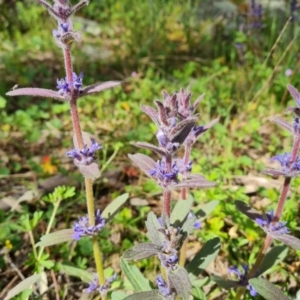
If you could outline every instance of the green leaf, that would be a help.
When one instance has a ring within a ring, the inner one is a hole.
[[[123,292],[119,291],[114,291],[111,295],[111,300],[124,300],[127,296],[127,294]]]
[[[130,194],[126,193],[120,196],[119,196],[114,200],[106,207],[102,213],[102,217],[106,219],[106,222],[108,222],[112,220],[115,215],[121,207],[127,200]]]
[[[87,283],[93,280],[94,276],[92,273],[85,270],[83,270],[74,266],[66,264],[61,264],[60,269],[65,273],[71,276],[77,277],[81,279],[82,281]]]
[[[42,236],[40,242],[39,242],[34,246],[45,247],[50,246],[66,242],[74,240],[73,239],[73,233],[74,233],[73,229],[64,229],[62,230],[50,233],[46,235]]]
[[[207,299],[205,294],[203,290],[200,288],[193,288],[192,291],[193,299],[196,300],[205,300]]]
[[[210,280],[209,277],[207,277],[200,279],[191,273],[189,273],[190,283],[191,281],[192,287],[200,288],[205,285],[209,283]]]
[[[165,298],[160,294],[158,290],[151,290],[153,291],[149,291],[136,293],[126,297],[124,300],[166,300],[166,298]]]
[[[211,201],[202,206],[196,213],[195,215],[201,219],[199,220],[204,220],[216,207],[219,203],[219,201],[218,200],[215,200]]]
[[[45,267],[45,268],[50,269],[55,265],[53,261],[51,260],[44,260],[46,261],[41,261],[40,264]]]
[[[172,211],[170,221],[172,224],[176,224],[180,225],[184,220],[187,216],[191,210],[194,200],[192,196],[190,194],[187,200],[178,200],[175,206]]]
[[[150,257],[158,254],[162,252],[161,249],[161,247],[155,244],[151,243],[140,243],[142,244],[138,244],[133,247],[132,248],[125,251],[122,256],[125,260],[133,260],[135,261]]]
[[[151,289],[150,283],[148,279],[146,279],[136,266],[128,264],[125,259],[121,258],[121,262],[120,264],[123,271],[125,275],[132,285],[135,291],[139,292],[144,291],[150,291]]]
[[[40,280],[41,276],[40,274],[35,274],[31,276],[22,281],[9,291],[7,295],[4,299],[4,300],[8,300],[25,290],[29,288],[35,283],[39,280]]]
[[[220,240],[217,236],[216,238],[209,240],[200,250],[189,264],[187,267],[187,271],[192,274],[196,276],[198,276],[210,263],[210,262],[214,260],[218,253],[220,249]]]
[[[163,234],[162,234],[157,230],[162,227],[161,226],[158,221],[157,217],[156,216],[153,212],[149,212],[147,217],[147,221],[145,222],[147,229],[147,234],[152,243],[156,244],[157,245],[162,245],[164,239]]]
[[[172,271],[171,270],[168,276],[168,277],[170,281],[174,287],[178,295],[179,296],[184,300],[188,300],[191,290],[191,283],[189,279],[189,276],[185,268],[179,266],[176,270]]]
[[[288,253],[288,247],[284,245],[275,245],[271,250],[267,252],[259,268],[259,273],[261,274],[265,272],[269,269],[276,265],[280,262],[284,260]]]
[[[267,300],[290,300],[280,289],[271,283],[266,280],[262,278],[254,278],[249,280],[250,284],[254,287],[257,292]]]

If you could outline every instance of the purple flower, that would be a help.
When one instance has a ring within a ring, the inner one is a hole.
[[[73,86],[76,91],[79,91],[82,86],[83,82],[82,84],[83,78],[83,72],[80,73],[78,77],[75,72],[72,73],[73,77]]]
[[[170,172],[166,170],[166,164],[164,160],[163,160],[156,162],[155,169],[149,171],[149,173],[158,183],[160,185],[164,187],[168,187],[166,186],[171,185],[174,183],[178,183],[179,182],[178,177],[179,169],[176,164],[176,162],[172,164]]]
[[[111,286],[111,283],[115,280],[117,275],[115,274],[111,277],[107,279],[104,285],[100,286],[99,282],[98,275],[96,274],[91,282],[89,282],[89,286],[86,290],[85,288],[85,292],[90,293],[91,293],[97,290],[104,298]]]
[[[280,164],[283,172],[286,173],[287,177],[290,173],[297,172],[295,173],[300,172],[300,158],[298,157],[297,156],[293,164],[290,163],[291,158],[291,154],[289,153],[282,153],[284,154],[279,154],[271,158],[271,162],[278,161]],[[294,120],[294,124],[293,124],[295,129],[298,130],[299,125],[298,120],[296,117]]]
[[[290,77],[292,75],[293,71],[294,70],[288,69],[285,71],[285,75],[288,77]]]
[[[89,287],[85,290],[87,293],[91,293],[95,291],[99,288],[99,283],[98,276],[96,275],[94,275],[94,277],[92,281],[90,282],[89,283]]]
[[[267,212],[265,218],[262,215],[260,218],[256,218],[256,222],[265,232],[270,233],[276,234],[278,235],[285,234],[289,233],[289,229],[285,226],[286,224],[286,222],[274,222],[274,212],[275,211],[271,210]]]
[[[171,295],[171,291],[168,287],[167,284],[162,277],[161,273],[160,275],[158,275],[156,279],[156,283],[158,287],[159,291],[161,294],[161,295],[165,297]]]
[[[70,85],[67,81],[68,80],[63,78],[61,79],[57,79],[57,87],[55,87],[59,90],[58,93],[63,96],[63,95],[68,94],[71,92]]]
[[[232,273],[236,274],[239,280],[238,282],[243,286],[247,288],[250,292],[251,297],[252,296],[256,296],[257,294],[257,293],[253,286],[249,283],[248,278],[248,266],[246,265],[242,265],[243,271],[243,272],[240,271],[237,267],[237,266],[230,267],[228,271],[230,272],[228,273]]]
[[[83,217],[79,217],[79,221],[75,222],[74,221],[73,229],[74,231],[73,238],[78,241],[81,237],[88,236],[94,236],[98,234],[103,228],[105,225],[105,220],[106,219],[102,218],[100,210],[98,209],[96,213],[95,220],[95,225],[93,226],[90,225],[88,215],[87,215]]]
[[[298,0],[291,0],[290,3],[290,11],[292,19],[291,18],[292,22],[295,18],[295,13],[298,8],[297,1]]]
[[[93,163],[95,161],[96,157],[95,152],[100,149],[102,149],[102,146],[93,139],[91,139],[91,145],[89,148],[86,144],[84,147],[85,148],[81,150],[75,149],[75,148],[67,152],[67,156],[71,157],[73,158],[76,165],[89,165]]]
[[[293,125],[294,133],[296,134],[300,134],[300,126],[299,119],[298,117],[294,117]]]
[[[256,2],[255,0],[251,0],[250,18],[251,21],[250,26],[252,28],[256,28],[258,29],[262,27],[262,21],[263,9],[261,4],[256,4]]]
[[[59,23],[59,26],[65,34],[67,32],[69,31],[69,24],[70,26],[69,21],[68,21],[64,23]]]
[[[57,87],[55,87],[59,90],[58,93],[63,96],[71,93],[71,86],[73,86],[75,92],[79,92],[82,86],[83,76],[83,72],[80,73],[78,77],[74,71],[72,74],[72,83],[68,82],[67,78],[57,79]],[[54,34],[59,34],[58,31],[53,31]]]

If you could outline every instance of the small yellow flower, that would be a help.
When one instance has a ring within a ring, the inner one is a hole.
[[[10,240],[6,240],[5,243],[5,248],[7,248],[9,250],[13,248],[13,245],[12,245]]]

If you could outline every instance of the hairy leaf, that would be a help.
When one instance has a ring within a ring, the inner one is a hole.
[[[136,293],[126,297],[124,300],[166,300],[166,298],[165,298],[160,294],[158,290],[151,290],[153,291],[148,291],[144,292]]]
[[[25,279],[18,284],[12,289],[8,292],[6,298],[5,296],[4,300],[8,300],[12,298],[23,291],[29,288],[35,283],[39,280],[40,280],[41,276],[40,274],[35,274]]]
[[[188,272],[194,274],[192,275],[198,276],[201,272],[205,270],[205,269],[215,258],[218,254],[221,246],[220,241],[220,240],[217,236],[216,238],[209,240],[200,250],[189,264],[188,263],[187,270]]]
[[[292,96],[295,101],[298,106],[300,102],[300,95],[297,89],[293,86],[289,84],[287,86],[288,91],[289,91],[291,96]]]
[[[154,102],[156,105],[158,109],[158,114],[160,122],[161,123],[166,126],[168,127],[169,125],[169,121],[168,123],[167,117],[166,110],[162,102],[161,102],[157,100],[154,101]]]
[[[250,284],[254,287],[257,292],[267,300],[290,300],[281,290],[271,283],[266,280],[262,278],[253,278],[249,280]]]
[[[36,246],[42,247],[46,247],[67,242],[74,240],[73,238],[74,230],[72,229],[64,229],[62,230],[50,233],[41,237],[40,241],[34,246],[38,247]]]
[[[208,180],[194,179],[189,179],[185,180],[181,181],[183,182],[179,182],[179,183],[172,186],[171,187],[172,189],[185,188],[206,188],[213,187],[217,184],[215,182],[207,181]]]
[[[205,95],[205,93],[201,95],[195,100],[195,103],[194,101],[192,108],[193,106],[193,113],[196,111],[197,107],[204,97]]]
[[[85,87],[80,93],[80,97],[87,95],[88,95],[100,92],[101,91],[112,88],[121,84],[123,82],[119,81],[106,81],[108,82],[98,83]]]
[[[133,260],[135,261],[150,257],[159,254],[157,253],[161,253],[161,246],[151,243],[142,243],[137,245],[125,251],[122,256],[124,260]]]
[[[145,222],[147,229],[147,234],[152,243],[162,246],[162,244],[164,239],[163,235],[157,230],[162,227],[161,226],[159,223],[157,218],[153,212],[149,212],[147,217],[147,221]]]
[[[277,116],[272,116],[270,119],[270,121],[275,123],[279,125],[285,129],[293,133],[293,127],[292,125],[281,118]]]
[[[291,235],[287,234],[276,234],[276,232],[274,233],[270,233],[271,236],[276,239],[282,242],[288,246],[296,250],[300,250],[300,239],[297,238]]]
[[[175,206],[172,211],[170,220],[172,224],[175,224],[176,222],[176,225],[180,226],[181,224],[185,219],[189,213],[193,204],[194,200],[192,196],[190,194],[187,200],[178,200]]]
[[[151,177],[149,172],[154,169],[156,164],[154,160],[148,156],[138,153],[136,154],[128,154],[128,156],[138,167],[142,169],[142,170],[147,176]]]
[[[128,200],[129,196],[128,192],[119,196],[115,199],[108,205],[106,207],[103,211],[101,215],[102,215],[102,217],[106,219],[106,223],[107,222],[111,221],[118,212],[123,204]]]
[[[15,89],[6,93],[6,95],[11,96],[24,96],[43,97],[52,98],[64,101],[68,101],[71,99],[66,99],[65,97],[60,95],[57,91],[39,88],[18,88],[20,89]]]
[[[197,211],[195,215],[198,217],[202,220],[204,220],[216,207],[219,203],[218,199],[217,201],[216,199],[205,204]]]
[[[153,108],[149,106],[145,105],[141,105],[141,110],[148,115],[157,126],[158,128],[160,125],[159,119],[158,115],[158,112]]]
[[[167,151],[165,149],[154,145],[146,142],[132,142],[131,144],[137,147],[148,149],[152,151],[161,156],[165,156],[168,155]]]
[[[183,233],[183,239],[185,239],[194,228],[194,225],[197,219],[194,215],[193,217],[189,218],[186,219],[181,228],[181,232]]]
[[[186,119],[178,123],[170,132],[170,133],[169,137],[172,143],[177,143],[182,144],[190,133],[194,126],[195,126],[196,118],[189,118],[191,119]]]
[[[139,292],[146,291],[151,291],[151,288],[149,280],[145,278],[138,268],[137,267],[133,265],[129,265],[123,258],[121,258],[120,263],[121,268],[129,281],[132,285],[135,291]]]
[[[254,221],[256,221],[257,218],[261,218],[261,214],[258,211],[251,207],[245,204],[244,202],[238,200],[234,202],[238,210],[244,214],[249,218]]]
[[[262,274],[271,268],[276,265],[280,262],[284,260],[288,253],[288,247],[287,247],[284,245],[275,245],[271,250],[267,252],[259,268],[259,274]]]
[[[100,177],[101,175],[99,167],[97,163],[92,163],[89,165],[83,165],[79,164],[78,167],[79,170],[82,175],[86,178],[88,178],[92,180],[93,181]]]
[[[172,271],[170,271],[168,277],[171,283],[174,287],[179,297],[180,297],[184,300],[188,300],[191,292],[191,285],[187,271],[182,267],[179,266],[176,270]]]
[[[84,282],[88,283],[92,281],[94,277],[94,275],[90,272],[86,270],[81,269],[75,266],[67,264],[61,264],[60,269],[63,272],[71,276],[73,276],[79,278]]]
[[[223,279],[222,277],[217,276],[213,276],[212,275],[211,280],[215,282],[221,287],[227,289],[240,287],[241,285],[240,283],[236,281]]]

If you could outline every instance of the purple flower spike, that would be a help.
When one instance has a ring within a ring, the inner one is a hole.
[[[85,291],[85,292],[90,293],[91,293],[95,291],[99,288],[99,283],[98,276],[96,275],[94,275],[94,277],[92,281],[90,283],[89,281],[89,286]]]
[[[59,25],[63,32],[65,33],[69,31],[69,22],[68,21],[65,23],[60,23]]]
[[[167,284],[162,277],[162,275],[158,275],[156,279],[156,283],[158,287],[159,291],[161,294],[161,295],[165,297],[171,295],[171,291],[168,287]]]
[[[88,165],[92,164],[95,160],[96,159],[95,152],[100,149],[102,149],[102,146],[93,139],[91,139],[91,145],[89,148],[86,144],[84,147],[85,148],[81,150],[75,149],[73,149],[67,152],[67,156],[74,158],[74,163],[77,165]]]
[[[248,266],[246,265],[242,265],[243,271],[243,272],[240,271],[237,267],[237,266],[230,267],[228,271],[230,272],[228,273],[232,273],[236,274],[239,280],[238,282],[249,290],[251,296],[255,296],[258,294],[257,292],[251,284],[249,283],[248,278]]]
[[[61,80],[57,79],[57,89],[59,90],[58,93],[62,96],[66,95],[64,94],[69,94],[71,92],[70,88],[70,84],[66,81],[68,80],[63,78]]]
[[[88,236],[94,236],[98,234],[103,228],[105,225],[105,220],[106,219],[102,218],[100,210],[98,209],[96,213],[95,220],[95,224],[94,226],[90,226],[89,221],[89,219],[87,215],[83,217],[79,217],[79,221],[78,222],[74,222],[73,229],[74,231],[73,238],[78,241],[81,237]]]
[[[179,169],[176,164],[176,162],[171,166],[171,170],[168,172],[166,169],[166,165],[165,161],[161,160],[161,161],[156,162],[155,169],[149,171],[149,173],[158,183],[160,185],[164,187],[168,187],[166,186],[171,185],[174,183],[178,183],[179,182],[178,177]]]
[[[73,73],[73,86],[76,91],[79,91],[82,86],[83,82],[82,84],[83,80],[83,72],[80,73],[78,77],[74,71]]]
[[[271,210],[266,213],[266,217],[264,218],[262,215],[260,218],[256,218],[256,222],[265,232],[270,233],[276,234],[278,235],[285,234],[289,233],[289,229],[285,226],[286,224],[286,222],[275,222],[273,225],[274,219],[274,212],[275,211]]]
[[[278,161],[280,164],[283,172],[299,172],[300,170],[300,158],[298,157],[296,157],[296,159],[294,163],[290,166],[291,154],[289,153],[282,153],[284,154],[279,154],[271,158],[271,162],[276,161]],[[298,129],[298,125],[296,121],[296,123]],[[295,126],[295,123],[294,124]]]
[[[106,280],[105,284],[101,286],[100,286],[98,277],[99,276],[95,275],[93,280],[90,283],[89,281],[89,286],[86,290],[85,288],[85,292],[90,293],[91,293],[97,290],[103,297],[105,297],[107,293],[110,288],[111,284],[116,278],[117,275],[115,273],[113,276]]]

